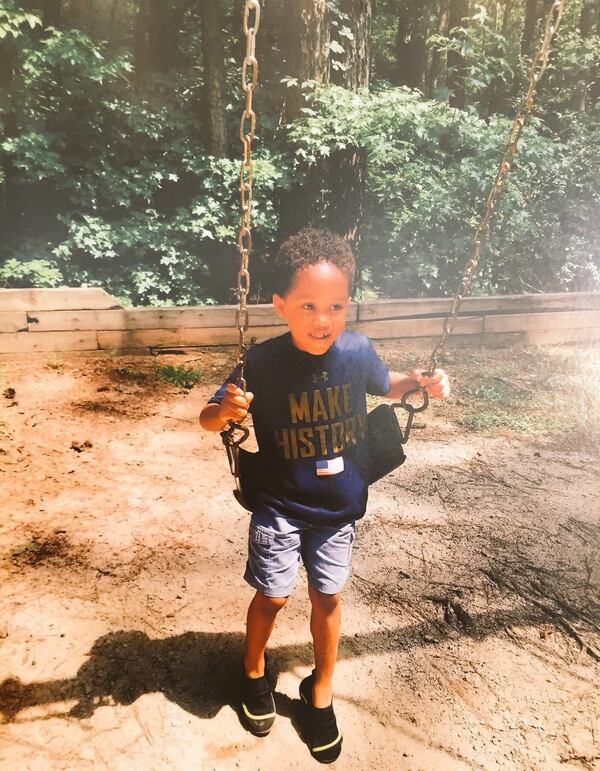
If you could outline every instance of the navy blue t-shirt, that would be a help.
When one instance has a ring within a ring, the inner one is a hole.
[[[344,331],[324,355],[313,355],[295,348],[289,332],[252,347],[248,350],[245,374],[248,390],[255,394],[250,409],[260,454],[262,476],[256,512],[290,517],[314,524],[334,525],[355,520],[364,515],[367,501],[366,393],[382,395],[388,392],[390,383],[388,370],[376,353],[369,339],[361,334]],[[237,368],[209,401],[220,403],[228,382],[237,382]]]

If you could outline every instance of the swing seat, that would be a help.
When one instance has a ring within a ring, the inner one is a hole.
[[[260,488],[261,472],[261,464],[258,452],[252,452],[239,447],[238,449],[239,453],[238,460],[239,475],[236,479],[237,488],[233,491],[234,496],[240,505],[249,511],[253,511],[256,505]]]
[[[405,438],[395,412],[395,405],[386,404],[382,403],[368,413],[367,420],[368,463],[367,474],[368,485],[372,484],[403,464],[406,459],[403,447]]]
[[[404,463],[406,458],[403,448],[404,437],[395,412],[394,405],[380,404],[367,415],[367,423],[368,463],[365,472],[368,485],[372,484]],[[261,484],[262,471],[259,453],[248,451],[238,446],[238,467],[239,473],[236,479],[237,486],[233,493],[239,505],[252,512],[256,505]]]

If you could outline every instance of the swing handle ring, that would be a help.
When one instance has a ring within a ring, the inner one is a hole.
[[[222,431],[221,435],[223,442],[226,446],[232,446],[236,447],[243,443],[249,437],[249,429],[237,422],[232,421],[228,423],[228,428]],[[235,439],[235,432],[240,431],[240,436]]]
[[[392,403],[390,407],[394,410],[401,408],[407,412],[407,419],[404,431],[401,431],[402,437],[401,444],[404,444],[408,441],[413,423],[414,415],[427,409],[429,402],[429,396],[427,392],[424,388],[416,388],[408,391],[403,395],[400,402]],[[422,403],[416,407],[408,401],[411,396],[422,393]]]
[[[225,447],[232,475],[237,479],[239,476],[239,446],[249,437],[249,429],[237,422],[231,421],[226,429],[220,432],[220,436]],[[241,432],[237,439],[235,437],[235,431]]]
[[[400,403],[392,405],[395,407],[397,406],[401,407],[410,413],[418,413],[427,409],[429,404],[429,395],[425,388],[417,387],[406,392],[402,397]],[[420,405],[416,406],[412,404],[408,401],[410,397],[417,394],[422,394],[422,402]]]

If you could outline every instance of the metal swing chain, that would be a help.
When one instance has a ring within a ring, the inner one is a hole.
[[[240,168],[240,194],[241,220],[238,238],[238,248],[240,255],[240,266],[237,277],[237,289],[239,304],[236,314],[236,324],[239,334],[237,353],[237,361],[240,368],[239,382],[245,391],[244,369],[246,350],[244,334],[250,324],[247,306],[247,298],[250,288],[249,259],[252,248],[251,220],[253,195],[252,188],[254,177],[254,165],[252,159],[252,143],[255,137],[256,123],[256,115],[253,109],[253,93],[258,83],[258,62],[256,58],[256,36],[260,23],[260,7],[259,0],[246,0],[244,7],[243,24],[243,31],[246,38],[246,51],[241,74],[242,87],[245,93],[245,107],[242,113],[240,124],[240,137],[243,147],[243,157]],[[254,10],[254,22],[250,26],[250,14]]]
[[[242,88],[245,93],[245,105],[240,122],[240,137],[243,147],[243,157],[241,162],[239,179],[241,218],[238,240],[238,249],[240,256],[240,265],[237,276],[237,290],[239,305],[236,311],[235,322],[239,335],[237,350],[237,365],[239,369],[237,386],[246,392],[246,381],[244,375],[247,348],[245,341],[245,333],[249,325],[249,317],[247,302],[250,286],[249,259],[252,248],[251,220],[253,195],[254,167],[252,156],[252,143],[255,137],[256,123],[256,115],[253,109],[253,93],[258,84],[258,62],[256,56],[256,37],[260,24],[260,0],[245,0],[243,18],[243,32],[246,38],[246,50],[241,72],[241,80]],[[239,475],[239,446],[248,436],[249,432],[247,428],[236,422],[230,422],[229,427],[220,433],[226,449],[232,474],[238,479]],[[236,440],[234,435],[237,430],[242,433]],[[253,11],[254,17],[251,23],[251,16]]]
[[[443,333],[440,340],[433,349],[427,371],[433,374],[444,352],[447,340],[453,329],[461,303],[465,295],[469,292],[474,274],[479,262],[482,246],[489,233],[491,220],[494,212],[496,199],[502,192],[513,161],[518,151],[518,143],[523,129],[526,125],[533,109],[535,93],[539,82],[547,67],[552,41],[557,31],[563,11],[564,0],[554,0],[548,12],[545,25],[545,31],[541,46],[533,58],[528,72],[528,88],[517,109],[493,185],[488,195],[484,214],[475,231],[472,252],[464,267],[461,279],[454,295],[450,311],[444,322]]]
[[[559,25],[564,5],[564,0],[554,0],[547,14],[543,39],[539,49],[533,58],[528,73],[528,88],[518,107],[510,131],[508,140],[502,155],[494,182],[487,198],[484,213],[474,233],[472,252],[463,269],[462,275],[454,295],[450,311],[444,321],[442,336],[432,351],[426,374],[433,374],[445,350],[446,343],[453,329],[463,298],[469,292],[474,275],[480,259],[482,246],[489,232],[497,198],[503,190],[514,159],[518,151],[518,143],[523,129],[526,125],[533,109],[535,93],[539,82],[548,64],[551,44]],[[400,402],[390,405],[394,409],[401,407],[408,413],[402,443],[408,440],[413,421],[414,415],[427,409],[430,397],[425,389],[418,387],[404,394]],[[422,400],[419,405],[412,404],[409,399],[420,392]]]

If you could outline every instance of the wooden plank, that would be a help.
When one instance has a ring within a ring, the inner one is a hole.
[[[600,342],[600,330],[591,327],[577,329],[531,330],[527,331],[496,333],[487,333],[482,336],[482,342],[488,347],[494,347],[508,348],[518,345],[588,344],[595,344]]]
[[[0,333],[13,333],[23,331],[27,331],[27,316],[25,312],[8,312],[0,311]]]
[[[486,313],[539,313],[537,312],[600,310],[600,292],[578,292],[566,293],[530,294],[483,297],[467,297],[464,302],[464,312]],[[463,312],[463,304],[460,311]]]
[[[228,327],[235,331],[235,318],[236,306],[197,306],[199,307],[165,308],[144,307],[106,311],[47,311],[29,314],[30,320],[29,331],[88,330],[173,329],[213,328]],[[266,326],[285,326],[285,322],[277,315],[271,305],[258,305],[249,307],[250,329]],[[352,304],[349,313],[350,319],[356,319],[358,311],[357,304]]]
[[[600,311],[564,311],[566,312],[519,314],[488,316],[484,317],[484,332],[503,332],[548,330],[557,329],[595,327],[600,326]]]
[[[105,329],[127,329],[128,311],[124,309],[117,310],[74,310],[46,311],[36,312],[31,310],[28,314],[28,331],[36,333],[55,331],[79,331]]]
[[[120,308],[119,303],[103,289],[94,287],[90,288],[22,289],[0,289],[0,310],[7,311],[17,311],[103,309]]]
[[[443,331],[443,318],[422,318],[370,321],[366,321],[349,324],[349,328],[362,333],[373,339],[392,338],[403,338],[410,337],[414,338],[441,335]],[[459,317],[453,329],[458,334],[480,334],[483,330],[483,317]]]
[[[160,314],[155,318],[160,318],[167,322],[167,326],[172,327],[178,326],[187,328],[229,326],[234,327],[237,305],[222,305],[218,306],[203,306],[180,308],[132,308],[127,310],[131,315],[131,328],[145,329],[156,328],[164,328],[165,323],[153,323],[154,314]],[[250,327],[259,326],[282,326],[286,323],[276,313],[271,303],[248,306]],[[349,322],[358,320],[359,303],[351,302],[349,306],[347,318]]]
[[[526,344],[525,336],[526,332],[510,332],[508,333],[486,333],[481,335],[481,341],[484,346],[488,348],[509,348],[514,346]],[[450,349],[452,344],[452,339],[451,337],[448,346]]]
[[[523,332],[526,342],[537,345],[546,345],[572,343],[577,343],[590,344],[600,342],[600,328],[590,327],[586,328],[543,330],[534,330]]]
[[[94,311],[46,311],[29,313],[29,331],[92,330],[171,329],[184,328],[182,329],[229,327],[234,331],[236,306],[198,306],[172,308],[139,307],[126,309]],[[285,326],[285,322],[275,312],[271,305],[258,305],[249,307],[250,330],[257,327],[268,326]],[[351,320],[356,319],[358,312],[357,304],[352,304],[349,314]]]
[[[121,328],[136,329],[189,328],[214,328],[222,326],[234,328],[237,305],[220,305],[218,306],[158,307],[136,307],[127,309],[127,326]],[[285,323],[275,312],[271,304],[249,305],[249,318],[251,326],[277,326]]]
[[[534,312],[568,310],[600,310],[600,293],[591,293],[579,292],[573,293],[531,294],[499,296],[467,297],[461,304],[460,314],[480,314],[510,312]],[[388,300],[379,300],[360,303],[359,310],[359,321],[368,320],[398,318],[429,315],[446,315],[451,307],[452,298],[416,298],[418,299]]]
[[[22,332],[0,334],[0,353],[58,352],[90,350],[97,350],[97,332],[42,332],[38,333]]]
[[[238,331],[228,327],[220,328],[169,329],[106,331],[97,332],[99,349],[112,349],[117,350],[124,349],[172,347],[223,345],[232,345],[238,342]],[[266,327],[257,327],[252,332],[248,331],[247,336],[248,342],[260,342],[282,334],[285,330],[280,326]]]
[[[427,364],[432,350],[439,341],[439,335],[434,336],[414,337],[383,338],[378,340],[374,340],[375,348],[380,354],[384,354],[388,346],[393,345],[394,352],[402,349],[417,355],[419,360],[418,366]],[[451,337],[446,349],[451,353],[453,348],[464,347],[473,347],[481,344],[484,336],[472,334],[462,335],[456,334]],[[441,366],[445,366],[450,367],[450,364],[446,365],[442,362]]]
[[[391,299],[361,302],[359,306],[358,321],[368,321],[402,318],[418,316],[447,314],[451,306],[451,299],[441,298],[417,298],[415,299]]]

